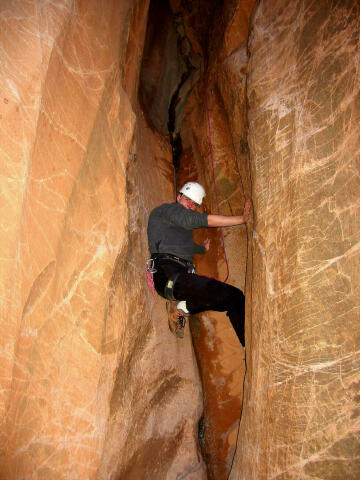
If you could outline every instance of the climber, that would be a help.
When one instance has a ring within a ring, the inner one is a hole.
[[[148,236],[149,249],[151,253],[151,271],[153,275],[154,285],[157,293],[168,300],[166,305],[170,331],[179,338],[183,338],[186,319],[189,315],[199,313],[207,310],[226,311],[233,327],[243,347],[245,346],[244,324],[245,316],[245,300],[243,292],[235,287],[214,279],[196,274],[192,258],[194,254],[202,254],[209,250],[211,241],[207,238],[202,246],[193,242],[192,235],[192,230],[200,228],[233,226],[247,223],[251,205],[250,200],[246,200],[242,216],[225,216],[200,213],[195,210],[201,205],[206,192],[198,182],[188,182],[179,191],[176,202],[168,204],[163,204],[153,209],[149,217],[147,232]]]

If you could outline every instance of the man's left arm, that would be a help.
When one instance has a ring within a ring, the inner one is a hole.
[[[243,211],[243,215],[239,216],[230,216],[216,215],[208,214],[208,227],[222,227],[240,225],[248,222],[249,213],[251,208],[251,201],[246,199],[245,205]]]

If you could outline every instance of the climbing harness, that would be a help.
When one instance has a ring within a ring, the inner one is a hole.
[[[152,254],[152,257],[146,261],[146,273],[147,283],[150,290],[153,293],[154,297],[156,293],[154,284],[153,275],[157,270],[155,267],[155,259],[170,260],[179,264],[187,269],[187,273],[193,274],[196,272],[195,265],[189,261],[173,255],[169,254],[155,253],[157,254]],[[175,283],[180,274],[179,272],[169,278],[165,285],[164,290],[164,297],[169,300],[176,300],[173,294]]]
[[[214,186],[217,205],[217,211],[219,215],[221,215],[220,211],[219,198],[218,192],[215,175],[214,156],[212,141],[211,127],[210,122],[210,112],[208,99],[207,78],[207,69],[205,66],[204,79],[205,102],[208,130],[209,144],[210,152],[212,167],[213,180]],[[224,235],[222,226],[220,227],[221,237],[221,241],[222,245],[227,269],[227,274],[224,283],[226,282],[229,276],[229,264],[226,252]]]
[[[187,269],[187,273],[195,274],[195,266],[191,262],[176,256],[169,254],[153,254],[153,258],[157,259],[161,259],[170,260],[174,262],[179,264]],[[176,300],[173,293],[176,281],[180,274],[180,272],[178,272],[168,279],[165,285],[164,290],[164,297],[169,300]]]
[[[152,259],[157,260],[155,259],[170,260],[183,266],[187,268],[187,273],[195,273],[195,266],[192,262],[170,254],[160,253],[154,253],[156,254],[152,254]]]

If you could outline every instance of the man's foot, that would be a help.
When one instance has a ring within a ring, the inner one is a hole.
[[[178,338],[184,338],[184,331],[186,323],[186,317],[190,315],[181,309],[177,309],[176,303],[174,302],[167,301],[166,306],[168,317],[168,323],[170,331]]]

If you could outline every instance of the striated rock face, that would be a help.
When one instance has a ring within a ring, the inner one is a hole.
[[[248,84],[250,157],[254,210],[251,334],[245,392],[245,401],[237,454],[231,479],[360,479],[359,381],[359,349],[360,341],[359,318],[359,263],[360,199],[359,157],[360,87],[359,75],[360,41],[360,6],[359,2],[303,1],[285,2],[264,0],[258,3],[249,43],[250,57]]]
[[[1,170],[1,302],[1,443],[0,478],[8,480],[33,479],[104,479],[174,478],[185,474],[188,479],[205,479],[204,466],[197,450],[197,423],[201,413],[201,388],[189,334],[180,345],[168,332],[163,299],[153,299],[145,287],[144,262],[148,255],[145,235],[147,216],[151,208],[173,196],[173,171],[168,141],[148,128],[137,105],[137,90],[147,17],[148,2],[106,0],[99,2],[63,1],[3,2],[1,6]]]
[[[0,113],[1,185],[0,266],[1,270],[0,373],[0,480],[163,480],[234,480],[297,479],[356,480],[360,477],[359,450],[359,240],[360,6],[358,1],[252,0],[146,1],[14,0],[0,3]],[[223,230],[228,273],[219,229],[196,233],[199,243],[210,235],[212,252],[195,258],[199,272],[232,283],[246,292],[246,359],[225,313],[208,312],[193,318],[182,342],[169,334],[164,300],[151,294],[146,285],[144,266],[148,254],[145,229],[151,208],[175,197],[175,189],[186,180],[199,180],[207,189],[204,211],[240,215],[246,197],[253,197],[253,217],[249,225]],[[169,124],[177,142],[179,165],[175,173],[167,131]]]
[[[177,184],[181,185],[187,179],[196,179],[205,186],[207,193],[204,204],[205,211],[227,215],[241,215],[245,197],[250,198],[250,179],[248,163],[246,118],[245,89],[247,60],[246,49],[247,27],[254,2],[225,2],[220,14],[215,14],[210,32],[208,71],[201,73],[201,78],[189,99],[185,109],[181,132],[184,151],[177,174]],[[193,337],[204,388],[204,411],[200,441],[203,455],[208,467],[208,479],[224,480],[228,477],[235,449],[241,410],[245,368],[244,353],[225,313],[207,312],[193,319]],[[207,237],[211,238],[211,251],[196,258],[199,273],[223,280],[228,276],[228,282],[245,291],[246,262],[248,247],[246,226],[223,229],[225,250],[219,229],[210,229],[196,234],[200,243]],[[187,31],[190,38],[194,35],[194,24],[187,24]],[[230,265],[228,273],[226,262]],[[218,38],[224,39],[219,43]]]

